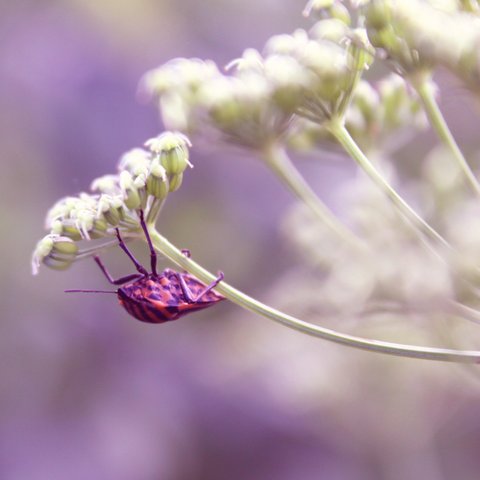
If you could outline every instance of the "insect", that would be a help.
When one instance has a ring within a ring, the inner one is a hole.
[[[124,242],[118,229],[116,230],[119,246],[127,255],[134,264],[138,273],[131,274],[115,280],[110,274],[99,257],[95,255],[94,260],[110,283],[119,286],[118,290],[109,293],[116,293],[120,303],[130,315],[143,322],[152,323],[162,323],[177,319],[189,313],[207,308],[226,298],[215,292],[214,288],[223,280],[224,274],[220,272],[215,280],[207,286],[191,275],[185,272],[179,272],[172,269],[166,269],[161,273],[157,274],[157,256],[144,220],[143,211],[140,210],[140,222],[149,246],[151,268],[150,272],[137,261]],[[107,293],[99,290],[67,290],[67,292],[88,292]],[[184,255],[190,256],[189,251],[183,250]]]

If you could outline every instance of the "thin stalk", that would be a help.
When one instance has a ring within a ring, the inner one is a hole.
[[[146,223],[154,223],[156,220],[165,202],[166,198],[162,199],[154,198],[153,199],[147,214]]]
[[[447,241],[432,227],[416,213],[413,209],[395,190],[369,160],[355,142],[343,124],[337,121],[331,121],[327,127],[330,132],[342,146],[345,150],[384,193],[417,230],[431,240],[437,242],[444,247],[451,248]]]
[[[431,125],[436,132],[439,138],[452,154],[458,166],[464,175],[467,182],[474,192],[480,196],[480,185],[478,181],[466,160],[454,138],[444,118],[436,100],[433,91],[428,82],[428,77],[422,76],[418,79],[412,79],[412,84],[420,98]]]
[[[303,333],[342,345],[369,351],[397,356],[460,363],[480,363],[480,351],[473,351],[414,346],[367,339],[350,335],[344,334],[309,323],[286,314],[262,303],[229,285],[226,281],[221,281],[215,289],[229,300],[250,311],[261,315],[278,323]],[[213,281],[216,277],[191,259],[186,257],[182,252],[156,231],[155,227],[151,223],[149,230],[154,247],[173,262],[205,283]]]
[[[292,163],[284,148],[273,142],[263,150],[263,158],[267,164],[294,195],[300,200],[308,206],[311,210],[320,220],[324,224],[335,234],[345,242],[356,247],[360,247],[360,241],[350,230],[345,227],[319,198]]]

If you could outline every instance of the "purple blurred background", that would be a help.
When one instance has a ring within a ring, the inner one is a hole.
[[[328,344],[285,329],[227,303],[172,324],[155,327],[133,321],[110,296],[70,296],[63,293],[64,288],[105,288],[105,281],[93,262],[80,262],[64,273],[42,269],[38,278],[30,275],[30,255],[36,241],[44,235],[43,222],[47,209],[60,197],[88,189],[91,179],[114,170],[119,155],[162,130],[154,107],[140,103],[136,94],[139,78],[147,70],[177,56],[211,58],[221,65],[240,55],[245,47],[261,48],[268,36],[310,25],[301,15],[302,2],[209,1],[124,0],[100,2],[91,0],[21,1],[0,3],[0,123],[2,250],[0,349],[0,478],[4,480],[101,479],[105,480],[262,479],[302,479],[357,480],[421,478],[426,479],[478,479],[480,429],[479,380],[458,367],[382,357]],[[276,301],[268,289],[282,273],[294,268],[297,260],[281,240],[277,226],[292,199],[257,160],[220,148],[192,150],[193,170],[186,175],[183,189],[171,197],[159,223],[160,231],[211,270],[223,269],[231,283],[265,301]],[[351,174],[348,160],[320,167],[307,162],[299,165],[334,209],[339,200],[321,184],[337,184]],[[111,251],[104,257],[116,276],[129,272],[132,267],[118,251]],[[135,252],[145,259],[144,246],[138,245]]]

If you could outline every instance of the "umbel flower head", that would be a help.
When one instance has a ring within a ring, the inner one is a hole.
[[[242,57],[229,64],[230,75],[224,75],[208,60],[202,63],[197,59],[177,59],[147,73],[142,83],[143,88],[153,97],[157,99],[164,123],[169,127],[192,133],[212,134],[222,140],[249,148],[257,148],[270,140],[283,134],[293,113],[293,107],[281,101],[279,97],[288,98],[279,92],[286,88],[285,81],[279,80],[276,84],[272,78],[281,68],[283,76],[288,66],[265,61],[258,52],[248,48]],[[167,84],[163,79],[175,76],[176,81]],[[191,71],[196,71],[195,81],[191,82]]]
[[[433,68],[438,65],[444,65],[478,89],[479,82],[480,58],[478,54],[480,42],[480,22],[478,2],[463,1],[441,2],[414,0],[404,0],[396,2],[389,0],[372,0],[363,8],[368,35],[372,44],[385,52],[387,59],[391,60],[395,69],[402,74],[409,75]]]
[[[408,88],[406,81],[400,76],[392,72],[373,84],[365,80],[360,80],[352,93],[352,98],[345,115],[345,125],[349,132],[364,152],[385,148],[387,151],[398,148],[406,141],[410,139],[412,133],[427,126],[427,120],[418,98],[413,89]],[[327,141],[334,141],[333,137],[322,127],[309,121],[297,122],[295,133],[291,137],[291,145],[301,149],[310,148],[315,144]]]
[[[147,73],[142,82],[142,89],[158,102],[164,123],[170,128],[191,133],[213,134],[230,143],[258,150],[284,136],[295,114],[312,118],[320,122],[344,111],[349,101],[352,90],[362,72],[371,60],[371,48],[363,30],[349,28],[347,19],[329,18],[319,22],[310,35],[305,30],[298,30],[290,35],[278,35],[271,38],[266,44],[262,54],[253,49],[247,49],[240,58],[234,60],[227,65],[228,74],[222,74],[210,59],[203,62],[197,59],[175,59]]]
[[[112,243],[104,240],[115,238],[115,229],[118,228],[126,238],[136,236],[140,230],[138,210],[143,209],[147,223],[154,222],[168,194],[178,189],[181,184],[184,171],[192,165],[189,160],[189,152],[190,142],[185,135],[173,132],[166,132],[144,143],[148,149],[136,148],[125,153],[120,159],[118,166],[118,173],[105,175],[94,180],[91,185],[91,192],[63,198],[56,202],[47,215],[45,224],[50,233],[38,242],[33,254],[32,269],[36,275],[41,264],[57,269],[66,269],[77,259],[96,254],[100,250]],[[78,243],[102,238],[104,242],[84,250],[80,249]]]

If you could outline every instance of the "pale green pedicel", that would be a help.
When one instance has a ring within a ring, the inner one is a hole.
[[[223,280],[215,289],[231,301],[244,308],[293,329],[309,335],[347,346],[368,351],[404,357],[460,363],[480,363],[480,351],[457,350],[414,346],[367,339],[341,333],[306,322],[284,313],[264,304],[236,289]],[[194,261],[187,257],[164,237],[157,232],[154,225],[150,223],[149,231],[155,248],[177,265],[206,283],[213,281],[216,277]]]

